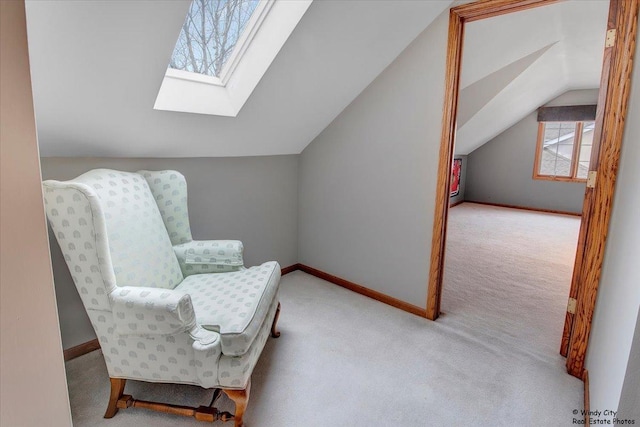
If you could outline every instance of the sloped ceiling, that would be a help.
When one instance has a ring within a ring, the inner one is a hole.
[[[513,62],[469,85],[461,89],[459,97],[461,101],[458,106],[457,121],[458,127],[462,127],[479,111],[490,101],[498,95],[503,90],[507,83],[514,80],[527,69],[547,51],[554,44],[552,44]]]
[[[470,23],[465,28],[465,35],[459,103],[459,116],[455,150],[457,154],[468,154],[505,130],[539,107],[568,90],[598,88],[601,70],[609,2],[572,0]]]
[[[42,1],[27,0],[27,20],[33,89],[41,156],[179,157],[298,154],[437,16],[450,5],[451,1],[314,1],[237,117],[231,118],[153,110],[153,106],[178,34],[189,5],[187,1]]]

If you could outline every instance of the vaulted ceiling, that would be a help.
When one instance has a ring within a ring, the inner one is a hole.
[[[298,154],[441,13],[452,4],[448,1],[375,0],[367,1],[317,1],[313,2],[236,118],[153,110],[154,103],[190,1],[27,1],[27,19],[34,98],[41,154],[45,156],[185,157]],[[540,106],[568,90],[598,87],[603,48],[608,1],[569,1],[471,23],[465,29],[465,38],[456,152],[465,155],[494,137]]]
[[[27,19],[34,97],[41,154],[47,156],[181,157],[263,155],[300,153],[397,55],[449,5],[450,1],[314,1],[236,118],[153,110],[153,106],[189,5],[188,1],[40,1],[27,0]]]
[[[463,55],[456,150],[456,154],[468,154],[505,130],[542,105],[569,90],[599,88],[609,1],[565,1],[525,11],[473,22],[466,25]]]

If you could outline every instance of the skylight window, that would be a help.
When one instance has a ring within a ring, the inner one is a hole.
[[[313,0],[193,0],[189,9],[153,108],[160,110],[233,117],[237,115],[311,4]]]
[[[193,0],[183,25],[170,62],[170,68],[216,77],[220,77],[236,46],[259,4],[259,0]]]

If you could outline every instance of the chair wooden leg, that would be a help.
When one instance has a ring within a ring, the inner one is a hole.
[[[277,338],[281,335],[279,331],[277,329],[277,323],[279,318],[281,307],[281,305],[279,301],[277,308],[273,323],[272,322],[271,332],[271,336],[275,338]]]
[[[110,378],[111,385],[111,389],[109,403],[104,418],[111,418],[118,412],[117,401],[122,397],[126,383],[126,379]]]
[[[249,399],[251,383],[250,380],[244,390],[231,390],[223,389],[224,393],[235,403],[234,427],[243,427],[243,416]]]

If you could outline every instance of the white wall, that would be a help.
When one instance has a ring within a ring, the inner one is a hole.
[[[585,183],[538,180],[532,179],[538,130],[537,111],[534,111],[511,127],[469,154],[465,199],[471,201],[505,204],[523,207],[557,210],[581,214],[585,190]],[[598,89],[569,91],[550,102],[545,106],[597,104]]]
[[[620,405],[619,403],[617,417],[620,419],[633,419],[640,422],[640,311],[637,318],[630,356],[627,366],[625,378],[621,394]]]
[[[640,270],[638,270],[638,255],[640,251],[640,222],[637,217],[640,209],[640,139],[640,68],[635,62],[629,109],[627,117],[609,232],[607,240],[604,260],[586,362],[586,367],[589,371],[592,409],[604,410],[608,409],[615,410],[618,406],[630,352],[640,301]],[[640,42],[636,47],[636,59],[640,51]]]
[[[277,156],[222,158],[137,159],[115,158],[41,158],[43,179],[65,180],[73,178],[89,170],[102,167],[126,171],[175,169],[181,172],[187,180],[190,223],[194,239],[241,239],[245,246],[244,260],[246,265],[255,265],[271,260],[277,260],[283,268],[297,263],[298,155],[293,155]],[[84,309],[57,242],[51,234],[51,250],[63,345],[67,348],[95,339],[95,334]]]
[[[435,21],[303,151],[300,161],[299,202],[299,261],[303,263],[421,307],[425,306],[441,125],[447,25],[447,17],[443,14]],[[592,409],[617,409],[625,374],[640,300],[640,273],[636,265],[640,250],[640,185],[640,120],[640,67],[636,67],[619,174],[613,213],[586,366],[590,372]],[[470,169],[465,193],[469,196],[471,173]],[[532,162],[525,167],[529,175],[532,171]]]
[[[0,420],[1,426],[71,426],[71,420],[49,253],[44,214],[30,76],[24,5],[22,1],[4,2],[0,3],[0,140]]]
[[[448,15],[446,10],[303,151],[300,162],[299,201],[299,261],[303,263],[420,307],[426,307],[426,297],[444,93],[444,84]]]

